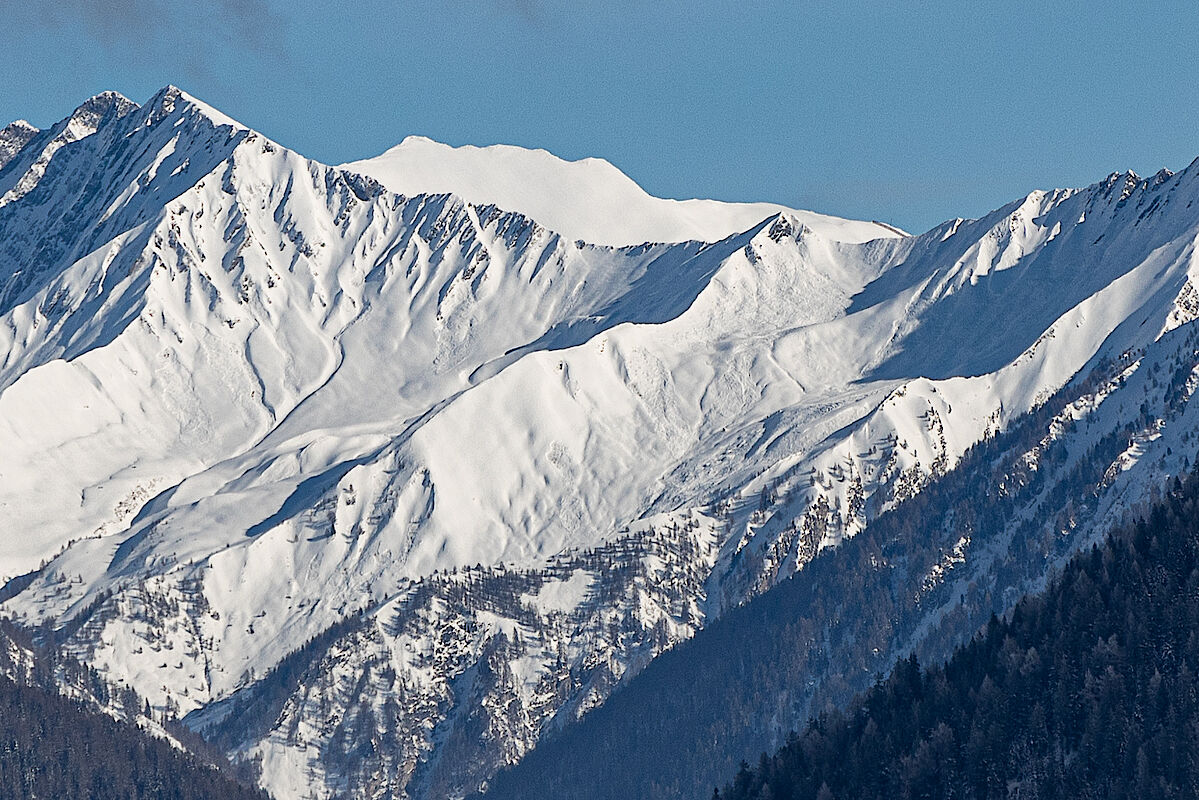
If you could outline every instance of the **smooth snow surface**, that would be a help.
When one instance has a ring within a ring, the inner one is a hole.
[[[392,191],[406,195],[452,193],[473,204],[491,204],[526,215],[561,235],[593,244],[623,246],[650,242],[715,241],[746,230],[777,213],[787,213],[829,238],[847,243],[903,235],[897,228],[877,223],[843,219],[806,211],[798,211],[768,203],[728,203],[709,200],[671,200],[652,197],[608,161],[595,158],[567,162],[543,150],[532,150],[508,145],[451,147],[420,136],[411,136],[379,156],[342,165],[377,179]]]

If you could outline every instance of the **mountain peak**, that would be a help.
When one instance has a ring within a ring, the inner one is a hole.
[[[63,146],[90,136],[108,122],[121,118],[138,108],[136,104],[115,91],[106,91],[90,98],[80,105],[67,117],[59,121],[46,132],[42,132],[23,120],[10,124],[0,135],[0,168],[5,168],[8,173],[0,181],[0,206],[26,194],[39,182],[53,156]]]
[[[762,229],[773,242],[780,242],[786,238],[792,238],[797,241],[803,236],[812,232],[810,228],[802,223],[795,214],[787,211],[782,211],[764,222]]]
[[[227,126],[237,130],[250,130],[249,127],[237,121],[210,105],[172,84],[168,84],[161,89],[148,101],[146,106],[149,111],[148,124],[154,124],[172,114],[178,109],[189,110],[196,115],[204,117],[218,127]]]
[[[73,111],[66,121],[68,125],[72,124],[84,126],[90,132],[94,132],[103,122],[107,118],[119,118],[140,107],[137,104],[115,91],[105,91],[88,99]]]
[[[0,131],[0,169],[4,168],[41,130],[22,119],[11,123]]]
[[[106,110],[113,107],[137,108],[138,104],[115,90],[106,90],[91,97],[81,104],[77,110],[86,109]]]
[[[34,126],[26,120],[22,119],[18,119],[6,126],[2,131],[6,133],[12,132],[13,133],[26,131],[35,134],[41,130]]]

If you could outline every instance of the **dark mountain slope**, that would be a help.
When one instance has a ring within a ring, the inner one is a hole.
[[[90,668],[58,655],[55,651],[35,644],[29,633],[0,618],[0,799],[17,800],[28,798],[87,798],[91,800],[198,800],[217,797],[232,800],[267,800],[268,795],[256,788],[251,764],[234,771],[223,756],[176,722],[152,718],[144,700],[127,687],[111,685]],[[179,742],[185,750],[140,728],[150,725]]]
[[[899,662],[890,677],[844,711],[822,715],[774,756],[751,771],[746,764],[720,796],[726,800],[825,798],[1080,798],[1178,798],[1199,796],[1199,569],[1199,476],[1192,474],[1184,485],[1177,482],[1144,522],[1118,532],[1106,543],[1074,558],[1045,593],[1021,601],[1007,621],[992,620],[987,629],[943,666],[921,671],[915,656]]]
[[[8,800],[31,798],[87,798],[91,800],[210,800],[217,797],[232,800],[266,800],[266,793],[243,786],[217,770],[163,741],[87,708],[83,704],[32,686],[20,685],[0,675],[0,795]]]

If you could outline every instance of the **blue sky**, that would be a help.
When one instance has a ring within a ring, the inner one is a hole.
[[[845,216],[881,219],[917,232],[953,216],[977,216],[1032,189],[1084,185],[1120,169],[1183,168],[1199,153],[1199,12],[1194,1],[1152,4],[1122,3],[823,3],[684,0],[428,0],[331,4],[322,2],[135,0],[0,0],[0,44],[6,75],[0,82],[0,117],[48,125],[100,90],[115,89],[140,102],[172,82],[304,155],[335,163],[375,154],[413,133],[455,144],[507,143],[546,148],[565,158],[605,157],[659,196],[773,201]]]

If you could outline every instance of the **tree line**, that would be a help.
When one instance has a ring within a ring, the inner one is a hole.
[[[763,754],[755,768],[744,762],[730,784],[713,795],[720,800],[860,800],[882,799],[973,800],[1073,797],[1148,800],[1199,796],[1199,525],[1199,477],[1194,472],[1182,482],[1176,480],[1145,520],[1113,533],[1104,544],[1076,556],[1043,593],[1022,600],[1007,619],[993,618],[982,633],[957,651],[945,665],[922,669],[914,655],[898,662],[890,676],[843,710],[821,714],[771,758]]]

